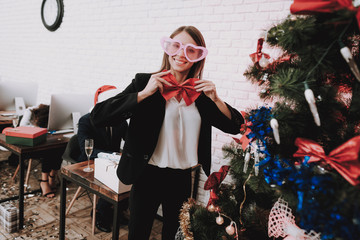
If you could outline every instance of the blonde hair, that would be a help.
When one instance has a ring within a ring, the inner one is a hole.
[[[206,47],[205,41],[201,33],[198,29],[193,26],[181,26],[173,32],[170,36],[170,38],[174,38],[177,35],[184,31],[189,34],[198,46]],[[202,60],[194,63],[189,72],[187,78],[197,78],[201,79],[202,78],[202,74],[205,62],[205,59]],[[157,72],[160,72],[164,70],[169,70],[170,68],[169,56],[164,52],[162,63],[160,70]]]

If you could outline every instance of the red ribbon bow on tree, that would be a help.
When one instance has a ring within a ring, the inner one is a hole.
[[[360,13],[359,8],[354,7],[353,4],[352,0],[294,0],[294,2],[290,7],[290,12],[293,14],[303,14],[324,13],[330,13],[338,10],[345,9],[356,12],[356,17],[358,21],[359,29],[360,27]]]
[[[239,144],[241,144],[243,150],[245,150],[248,146],[251,140],[252,139],[249,139],[247,135],[251,132],[251,129],[248,127],[252,125],[252,123],[246,120],[246,119],[248,115],[246,112],[242,111],[241,110],[241,115],[243,116],[245,123],[241,125],[241,127],[240,131],[243,132],[242,136],[240,139],[233,137],[233,140]]]
[[[257,51],[254,53],[250,54],[250,56],[251,60],[255,63],[259,63],[260,60],[263,55],[267,59],[271,58],[270,57],[268,54],[264,53],[262,53],[262,48],[264,40],[264,38],[259,38],[258,40],[257,47]]]
[[[204,189],[206,190],[210,190],[210,198],[208,203],[208,207],[211,203],[212,204],[218,199],[218,195],[217,197],[216,193],[221,183],[225,178],[230,168],[230,166],[222,166],[219,171],[220,172],[214,172],[211,174],[209,176],[204,185]]]
[[[293,157],[302,157],[309,156],[310,158],[309,162],[315,162],[323,160],[327,163],[346,179],[350,183],[353,185],[358,185],[360,182],[360,163],[359,159],[360,141],[360,136],[356,136],[346,142],[337,148],[331,151],[329,155],[326,155],[322,147],[317,143],[311,140],[302,138],[298,138],[295,140],[295,144],[298,148],[297,152],[294,153]]]
[[[169,86],[165,84],[163,84],[163,90],[162,95],[166,101],[173,97],[177,95],[181,95],[185,102],[188,107],[191,104],[198,98],[201,93],[202,92],[197,92],[194,87],[195,83],[195,81],[200,80],[196,78],[190,78],[183,82],[183,83],[179,84],[174,76],[170,73],[162,77],[164,79],[173,85]]]

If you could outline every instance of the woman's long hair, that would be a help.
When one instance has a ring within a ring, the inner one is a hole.
[[[170,38],[173,38],[180,33],[184,31],[190,35],[198,46],[206,47],[205,41],[201,33],[198,29],[193,26],[181,26],[173,32],[170,36]],[[194,63],[189,72],[187,78],[197,78],[201,79],[202,78],[202,74],[205,62],[205,59],[202,60]],[[168,55],[164,52],[162,63],[161,67],[159,72],[170,69],[169,55]]]
[[[49,109],[49,105],[44,104],[40,104],[38,107],[31,110],[32,114],[30,122],[34,125],[39,127],[46,128],[47,128],[48,123]]]

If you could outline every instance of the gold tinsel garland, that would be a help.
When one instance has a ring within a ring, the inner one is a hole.
[[[191,207],[195,206],[196,203],[194,199],[190,198],[189,198],[187,202],[184,203],[180,212],[179,218],[180,220],[180,225],[184,238],[184,240],[194,240],[193,234],[191,230],[190,211]]]

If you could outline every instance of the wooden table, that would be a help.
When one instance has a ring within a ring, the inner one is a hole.
[[[6,148],[13,153],[19,157],[19,162],[20,166],[19,173],[20,171],[19,191],[19,195],[17,196],[4,199],[1,199],[0,202],[3,202],[19,198],[19,229],[23,229],[24,219],[24,194],[29,194],[24,192],[24,160],[31,158],[38,158],[45,157],[54,156],[54,154],[62,154],[64,151],[69,140],[70,139],[59,134],[55,135],[48,134],[46,142],[40,144],[36,146],[22,146],[10,144],[6,143],[5,135],[0,133],[0,146]]]
[[[114,208],[112,235],[112,240],[118,240],[119,236],[119,224],[120,216],[119,212],[120,206],[120,201],[124,199],[129,197],[129,192],[126,192],[118,194],[102,183],[94,178],[94,172],[84,172],[83,170],[87,165],[87,161],[61,167],[61,181],[60,216],[60,225],[59,240],[65,240],[65,222],[66,218],[65,214],[66,206],[66,187],[68,181],[72,182],[76,184],[107,201],[113,204]],[[94,168],[94,163],[91,159],[91,167]],[[96,212],[94,210],[93,214]]]
[[[12,126],[12,120],[14,116],[15,115],[7,115],[10,114],[16,114],[16,111],[0,111],[0,134],[2,130],[2,129],[9,126]]]
[[[8,124],[12,124],[12,119],[16,113],[16,111],[0,111],[0,122],[1,124],[5,123]]]

